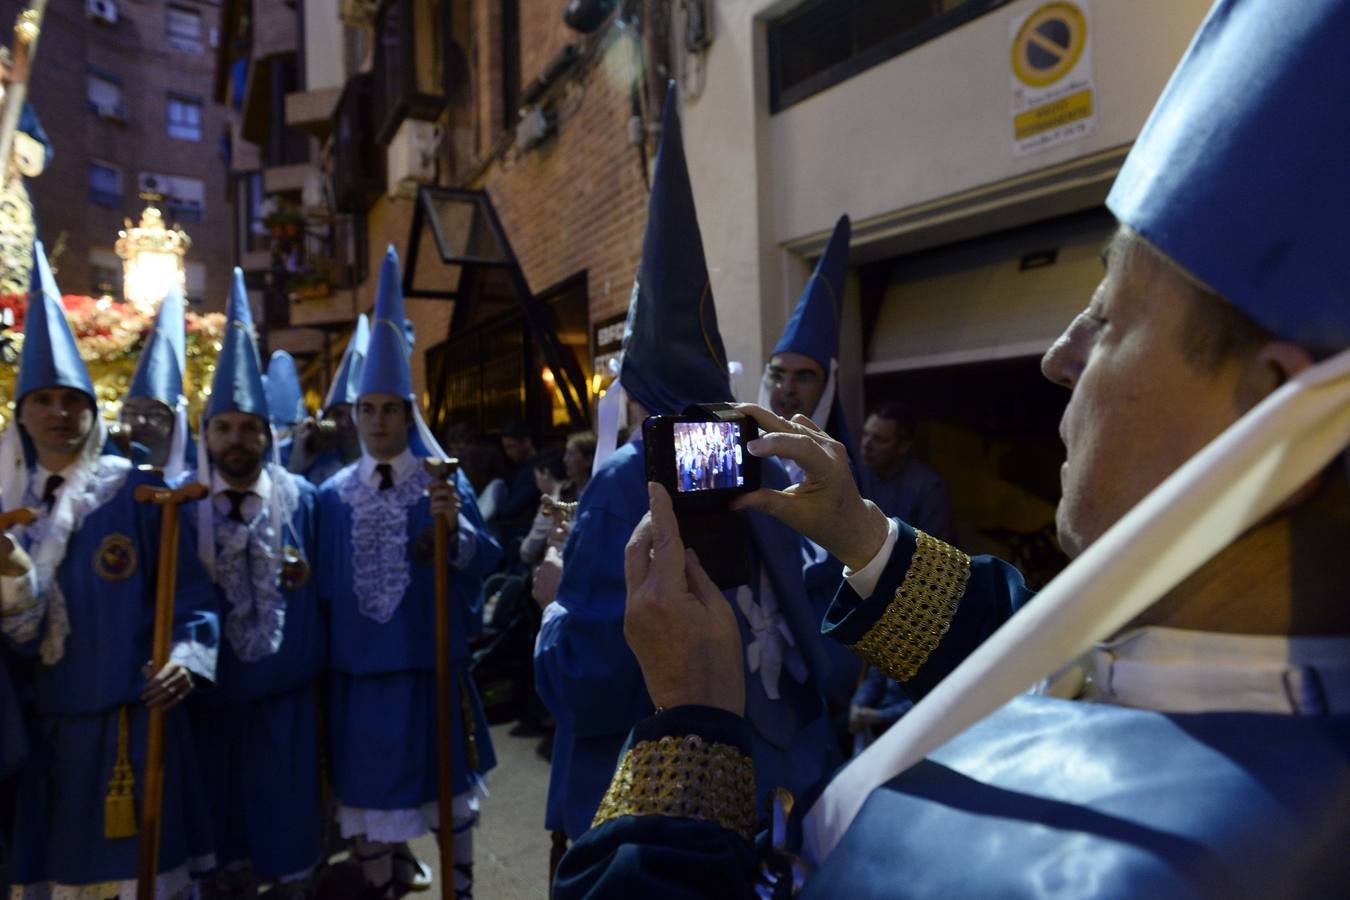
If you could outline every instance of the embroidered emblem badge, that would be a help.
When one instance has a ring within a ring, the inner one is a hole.
[[[412,546],[410,555],[412,560],[419,565],[430,566],[434,555],[434,527],[428,527],[422,531]]]
[[[128,536],[118,533],[111,533],[104,538],[94,554],[93,565],[95,572],[104,579],[110,581],[124,580],[134,575],[137,565],[137,557],[134,545]]]
[[[297,548],[288,545],[283,548],[283,563],[281,577],[281,585],[284,591],[296,591],[303,587],[309,580],[311,573],[311,568],[307,561]]]

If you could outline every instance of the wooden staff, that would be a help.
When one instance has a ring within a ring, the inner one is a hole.
[[[0,114],[0,183],[7,182],[14,137],[27,93],[28,74],[35,57],[41,26],[48,0],[32,0],[28,8],[19,17],[14,29],[15,36],[14,59],[14,81],[6,87],[3,110]]]
[[[35,510],[25,507],[20,507],[7,512],[0,512],[0,531],[4,531],[16,525],[28,525],[35,521],[37,517]]]
[[[179,508],[183,503],[204,498],[209,492],[205,485],[189,482],[175,490],[149,485],[139,485],[134,492],[135,501],[162,506],[162,511],[152,651],[152,669],[156,675],[167,665],[173,624],[179,526]],[[164,768],[164,710],[161,705],[149,708],[147,746],[140,827],[139,864],[137,891],[137,900],[154,900],[158,868]]]
[[[438,842],[441,865],[441,900],[454,900],[454,885],[452,755],[451,703],[455,700],[454,683],[450,654],[450,587],[447,563],[449,556],[449,524],[444,516],[434,516],[435,628],[438,711],[438,809],[439,826]],[[426,468],[436,480],[450,482],[458,466],[457,458],[426,459]],[[469,715],[471,711],[466,708],[464,715]]]

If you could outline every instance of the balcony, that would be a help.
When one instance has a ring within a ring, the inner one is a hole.
[[[385,150],[374,141],[373,81],[371,73],[364,73],[348,80],[334,114],[334,134],[333,173],[334,197],[338,212],[364,213],[385,188]]]
[[[374,118],[377,142],[388,145],[406,118],[435,120],[446,106],[443,72],[436,62],[448,44],[449,13],[438,4],[416,3],[412,0],[392,0],[381,12],[376,23],[376,43],[373,68],[374,88]]]

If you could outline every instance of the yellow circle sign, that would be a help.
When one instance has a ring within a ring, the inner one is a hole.
[[[1054,83],[1071,71],[1081,57],[1087,41],[1087,21],[1082,11],[1073,3],[1055,2],[1044,5],[1031,14],[1018,30],[1012,45],[1012,68],[1018,79],[1032,88],[1042,88]]]

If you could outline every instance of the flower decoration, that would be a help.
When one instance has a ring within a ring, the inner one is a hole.
[[[63,295],[62,303],[94,385],[101,414],[109,420],[116,419],[147,336],[154,326],[154,318],[134,305],[107,297],[97,298],[80,295]],[[223,314],[188,311],[185,316],[187,370],[184,374],[184,387],[189,403],[189,418],[195,422],[205,404],[224,332],[225,321]],[[0,331],[0,355],[7,364],[0,366],[0,426],[6,425],[13,414],[17,361],[22,345],[22,332],[27,298],[23,295],[0,295],[0,317],[13,318],[13,325]]]

